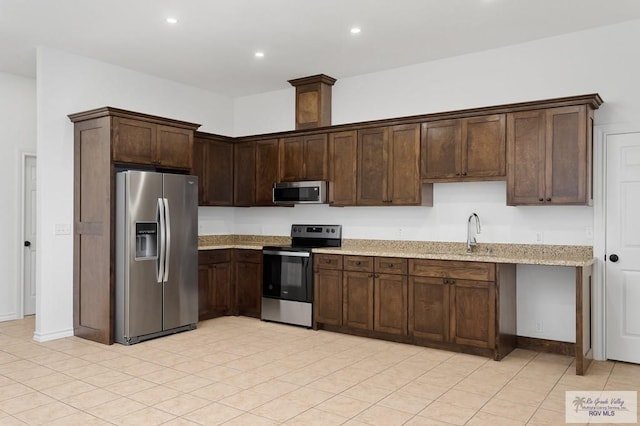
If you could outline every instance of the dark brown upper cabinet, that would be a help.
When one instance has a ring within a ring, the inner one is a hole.
[[[357,202],[357,180],[356,175],[358,154],[357,150],[358,142],[357,131],[344,131],[346,132],[332,133],[329,134],[329,204],[333,206],[355,206]]]
[[[190,170],[192,169],[193,130],[169,126],[141,120],[119,117],[115,117],[113,121],[114,128],[113,149],[113,162]]]
[[[318,134],[316,135],[300,135],[281,139],[279,147],[280,171],[279,181],[303,181],[326,180],[328,177],[328,142],[326,134]]]
[[[592,140],[593,110],[584,105],[571,106],[519,112],[508,114],[508,142],[507,205],[587,205],[591,201]]]
[[[423,124],[421,142],[422,160],[421,175],[424,182],[476,181],[481,180],[504,180],[506,175],[505,130],[505,114],[494,115],[428,122]]]
[[[234,164],[233,160],[234,146],[233,142],[224,137],[197,132],[194,138],[193,174],[199,177],[199,206],[233,206],[233,188]]]
[[[429,195],[423,200],[421,182],[419,172],[420,144],[420,124],[408,124],[393,126],[358,130],[357,194],[357,205],[419,205],[425,202],[430,203],[432,199]]]
[[[279,161],[278,139],[268,139],[257,141],[237,143],[234,148],[234,205],[247,207],[252,206],[273,206],[272,197],[272,185],[278,180]]]

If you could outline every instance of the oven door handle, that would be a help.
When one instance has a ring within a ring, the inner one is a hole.
[[[263,250],[263,254],[269,255],[284,256],[296,257],[309,258],[312,254],[308,252],[293,252],[285,251],[267,250]]]

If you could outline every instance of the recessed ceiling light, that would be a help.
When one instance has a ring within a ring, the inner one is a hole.
[[[166,20],[167,23],[172,24],[177,24],[178,21],[177,18],[171,17],[167,17]]]
[[[254,56],[258,58],[263,58],[265,56],[264,52],[260,51],[256,51],[258,52],[255,52]]]
[[[355,27],[351,28],[350,32],[353,34],[359,34],[361,31],[362,30],[358,27]]]

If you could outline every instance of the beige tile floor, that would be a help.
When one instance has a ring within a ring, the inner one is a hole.
[[[199,323],[199,329],[129,346],[115,345],[107,346],[72,337],[40,344],[33,341],[34,318],[0,323],[0,425],[46,424],[59,425],[216,425],[403,425],[513,425],[564,424],[564,394],[566,390],[638,390],[640,386],[640,365],[596,361],[584,377],[575,376],[571,358],[522,350],[516,350],[500,363],[479,357],[265,322],[243,317],[225,317]]]

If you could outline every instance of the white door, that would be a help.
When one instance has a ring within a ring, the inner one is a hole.
[[[36,156],[25,156],[24,179],[24,276],[23,286],[24,292],[23,315],[31,315],[35,314],[36,306],[36,255],[37,251],[36,236]]]
[[[640,363],[640,133],[609,134],[606,140],[606,241],[606,256],[605,269],[607,358],[636,363]]]

